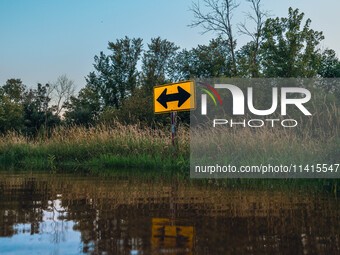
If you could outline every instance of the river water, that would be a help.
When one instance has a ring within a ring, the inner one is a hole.
[[[81,253],[96,254],[329,254],[340,254],[340,204],[333,192],[277,190],[253,190],[219,186],[214,184],[196,184],[178,180],[164,181],[157,179],[102,177],[80,174],[50,174],[0,171],[0,254],[77,254]]]

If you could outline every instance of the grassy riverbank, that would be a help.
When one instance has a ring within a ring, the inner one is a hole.
[[[181,169],[189,167],[189,137],[186,135],[187,131],[179,126],[177,144],[178,142],[178,148],[175,153],[172,146],[171,138],[168,131],[160,129],[147,129],[136,126],[123,126],[117,123],[115,128],[103,125],[87,128],[82,127],[60,128],[55,129],[48,138],[42,136],[32,139],[13,133],[10,133],[0,138],[0,167],[16,166],[26,168],[31,168],[54,169],[65,167],[74,168],[80,167],[84,168],[97,167],[103,168],[116,167],[135,167],[149,169],[164,168]]]
[[[142,128],[137,125],[131,125],[125,126],[118,123],[113,127],[103,125],[89,128],[81,127],[58,127],[47,137],[41,135],[33,139],[14,133],[10,133],[0,138],[0,168],[42,169],[48,171],[55,171],[66,168],[73,170],[78,169],[88,169],[95,173],[112,168],[123,169],[140,169],[144,172],[163,173],[170,169],[178,173],[184,177],[189,175],[190,158],[190,133],[188,129],[180,126],[178,131],[177,144],[177,151],[173,150],[170,134],[168,129],[156,129]],[[224,148],[224,162],[235,165],[243,164],[254,165],[263,163],[284,164],[339,163],[340,153],[340,139],[334,132],[332,136],[324,136],[316,137],[311,133],[298,134],[291,131],[275,129],[269,130],[253,130],[245,129],[236,131],[226,129],[222,137],[220,132],[206,134],[205,131],[191,134],[195,139],[195,147],[198,143],[204,157],[204,151],[216,150],[216,154],[220,154],[219,149]],[[199,136],[209,137],[209,144],[204,139],[200,141]]]

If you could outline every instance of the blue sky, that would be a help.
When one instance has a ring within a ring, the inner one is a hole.
[[[160,36],[174,42],[182,48],[191,48],[201,44],[205,44],[216,35],[210,33],[201,36],[199,27],[194,29],[187,26],[191,21],[193,17],[189,10],[192,0],[68,0],[0,0],[0,84],[4,84],[8,78],[21,78],[25,85],[33,86],[38,82],[44,83],[55,81],[59,75],[65,74],[75,82],[79,89],[85,85],[84,77],[92,70],[93,57],[101,51],[106,51],[108,41],[113,41],[126,35],[130,37],[140,37],[144,39],[144,45],[150,42],[150,38]],[[312,20],[312,29],[323,31],[326,38],[322,44],[322,48],[328,47],[340,52],[339,14],[340,6],[340,0],[326,0],[322,1],[312,0],[263,0],[264,9],[271,11],[273,16],[287,16],[289,6],[300,9]],[[234,24],[243,21],[244,17],[243,13],[249,9],[245,0],[238,0],[240,4],[233,17]],[[239,45],[248,40],[245,36],[237,36]]]

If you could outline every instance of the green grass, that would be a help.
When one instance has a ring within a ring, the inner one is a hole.
[[[118,124],[115,128],[104,126],[93,127],[88,129],[82,127],[64,128],[59,128],[53,131],[52,137],[46,138],[39,137],[35,139],[31,139],[12,133],[0,138],[0,168],[15,167],[38,169],[65,168],[73,169],[80,168],[112,168],[116,167],[121,168],[164,169],[172,169],[180,171],[189,167],[189,143],[187,138],[184,134],[186,131],[180,127],[177,139],[177,150],[173,149],[170,132],[162,130],[143,129],[137,126],[123,126]]]
[[[244,166],[269,165],[284,165],[331,164],[340,163],[340,139],[337,135],[331,136],[323,136],[315,137],[306,133],[303,135],[296,135],[296,131],[290,130],[260,129],[255,131],[250,129],[230,130],[230,128],[206,128],[192,131],[192,137],[191,147],[192,159],[195,165],[213,165],[218,162],[222,165]]]
[[[234,130],[229,129],[212,131],[206,129],[190,133],[188,129],[179,126],[177,141],[177,150],[173,149],[171,138],[169,130],[142,128],[136,125],[123,126],[118,123],[115,127],[101,126],[88,128],[80,127],[62,127],[55,129],[50,137],[39,137],[31,139],[15,133],[10,133],[0,138],[0,169],[10,168],[31,169],[38,169],[55,172],[60,170],[77,171],[81,168],[93,173],[110,172],[116,174],[135,173],[137,168],[140,174],[154,174],[162,176],[170,173],[179,175],[183,178],[188,178],[190,162],[190,134],[193,139],[191,144],[197,146],[195,157],[204,162],[208,151],[216,155],[223,155],[223,163],[233,165],[286,164],[339,163],[340,155],[340,139],[336,132],[328,136],[324,135],[317,137],[312,133],[305,130],[301,135],[301,130],[295,130],[261,129],[256,131],[248,129]],[[235,185],[239,182],[227,180],[225,183],[231,182],[231,185]]]

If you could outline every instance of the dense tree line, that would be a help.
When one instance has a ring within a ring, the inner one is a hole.
[[[256,25],[255,31],[248,31],[246,24],[239,24],[238,28],[240,33],[247,35],[252,39],[236,51],[237,42],[231,23],[231,14],[237,7],[233,1],[225,1],[225,6],[216,5],[219,0],[206,0],[210,5],[212,12],[204,13],[197,4],[193,8],[196,20],[191,25],[203,27],[204,31],[216,31],[218,36],[207,45],[200,45],[190,50],[182,49],[174,43],[160,37],[154,38],[145,46],[141,38],[122,38],[108,44],[109,54],[102,52],[94,57],[94,71],[87,74],[85,87],[80,90],[77,96],[73,95],[74,89],[70,80],[65,76],[59,77],[55,85],[37,84],[36,89],[27,89],[20,79],[10,79],[0,89],[0,132],[4,133],[10,130],[15,130],[31,135],[58,125],[93,125],[97,123],[110,123],[114,118],[124,123],[143,123],[150,126],[167,122],[168,115],[153,115],[152,96],[152,86],[194,78],[217,77],[296,77],[307,78],[318,77],[333,78],[340,77],[340,62],[333,50],[329,49],[321,51],[319,46],[324,38],[322,32],[312,30],[310,18],[304,21],[304,14],[297,10],[289,9],[288,17],[280,18],[268,18],[266,14],[260,7],[260,0],[248,0],[252,5],[253,14],[247,14]],[[336,85],[324,89],[340,99],[340,88]],[[214,18],[213,11],[226,13],[220,20],[208,20]],[[181,113],[182,121],[188,121],[188,113]],[[50,103],[54,94],[55,104]]]
[[[3,133],[10,130],[10,131],[14,130],[23,132],[23,133],[31,135],[35,134],[40,130],[60,124],[60,119],[58,115],[54,113],[53,109],[50,105],[51,98],[50,97],[50,85],[48,84],[43,85],[38,83],[36,89],[27,89],[20,79],[9,79],[0,89],[0,131]]]

